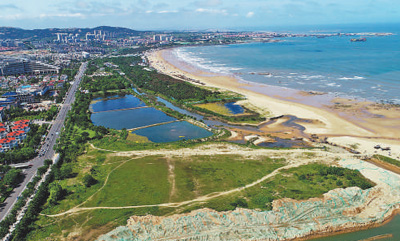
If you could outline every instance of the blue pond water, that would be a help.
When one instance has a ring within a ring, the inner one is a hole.
[[[191,124],[185,121],[180,121],[182,122],[177,122],[146,128],[131,132],[142,136],[146,136],[150,141],[158,143],[165,142],[171,142],[180,140],[185,139],[192,139],[203,138],[211,136],[213,133],[197,126]]]
[[[234,102],[228,102],[227,104],[226,102],[224,106],[230,110],[232,114],[240,114],[244,113],[244,109],[239,105]]]
[[[183,114],[195,117],[198,121],[199,120],[203,119],[203,116],[199,115],[200,114],[193,113],[181,108],[175,106],[171,103],[170,102],[159,97],[157,97],[157,101],[158,101],[165,104],[165,106],[178,112],[182,114]]]
[[[114,110],[122,109],[139,107],[146,106],[141,100],[131,95],[127,95],[123,96],[115,96],[109,97],[105,99],[100,98],[94,99],[97,100],[103,100],[97,102],[90,105],[90,108],[95,112]]]
[[[154,108],[144,108],[142,109],[126,110],[110,112],[104,112],[96,113],[92,114],[91,119],[94,124],[103,126],[119,130],[124,128],[129,129],[165,122],[176,120],[175,118],[171,117],[160,111]]]
[[[147,106],[137,98],[131,95],[127,95],[120,98],[117,96],[113,96],[106,99],[97,98],[99,101],[91,105],[92,110],[99,113],[92,113],[91,119],[94,124],[119,130],[124,128],[129,129],[146,126],[154,124],[167,122],[176,120],[176,119],[165,114],[165,113],[154,108],[146,108],[130,110],[119,110],[122,109]],[[150,127],[135,131],[133,133],[149,138],[150,141],[157,142],[168,142],[177,141],[183,139],[194,139],[207,137],[212,135],[213,133],[184,121],[178,122],[160,125],[161,126]],[[158,97],[159,101],[164,103],[168,107],[181,113],[193,116],[199,119],[204,118],[201,116],[184,110],[173,105],[169,102]],[[113,110],[114,111],[106,112],[109,110]]]

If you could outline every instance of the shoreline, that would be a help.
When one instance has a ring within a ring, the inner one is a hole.
[[[387,224],[393,220],[397,215],[400,215],[400,209],[396,209],[392,210],[391,214],[386,216],[383,221],[379,222],[374,222],[367,224],[363,224],[356,228],[344,228],[342,229],[338,228],[337,231],[331,231],[331,233],[328,232],[311,234],[309,236],[305,236],[302,238],[298,238],[295,240],[304,241],[314,240],[316,239],[328,237],[334,237],[339,235],[351,233],[360,231],[364,231],[373,228],[378,228],[383,226]]]
[[[179,59],[174,56],[172,52],[175,48],[164,49],[146,52],[146,56],[149,62],[150,66],[158,71],[171,76],[197,85],[221,89],[238,93],[246,97],[246,102],[255,107],[259,112],[264,114],[268,118],[283,115],[293,115],[300,118],[317,120],[323,123],[323,125],[315,125],[308,123],[302,123],[308,134],[316,134],[329,137],[334,137],[336,143],[342,145],[346,145],[347,137],[353,137],[359,139],[362,144],[367,140],[375,140],[376,143],[394,146],[396,156],[400,156],[400,137],[400,107],[390,107],[376,103],[370,102],[339,98],[331,98],[320,107],[299,102],[299,98],[307,98],[311,96],[307,101],[321,103],[321,99],[326,98],[326,95],[317,95],[310,91],[306,93],[303,91],[261,84],[239,79],[232,75],[223,75],[216,73],[205,72],[195,66],[192,66],[183,59]],[[360,145],[360,148],[363,153],[373,154],[374,149],[369,145]],[[294,93],[294,97],[281,97],[286,90],[286,95]],[[346,137],[344,141],[340,137]],[[269,89],[267,93],[264,89]],[[270,113],[268,116],[264,113]],[[315,100],[312,99],[316,96]]]
[[[242,81],[232,76],[221,75],[214,73],[208,73],[189,65],[182,60],[173,61],[164,56],[170,54],[171,49],[165,49],[151,52],[146,54],[150,64],[154,68],[163,73],[186,81],[191,80],[195,84],[203,83],[203,86],[216,88],[235,92],[244,95],[249,103],[259,108],[265,113],[268,112],[274,114],[268,117],[288,114],[296,116],[300,118],[318,120],[324,123],[323,127],[306,123],[302,123],[308,134],[316,134],[328,136],[335,143],[345,146],[350,146],[356,143],[364,154],[374,154],[378,152],[372,147],[377,143],[384,143],[392,146],[392,151],[396,157],[400,156],[399,122],[400,118],[400,110],[395,107],[393,109],[387,106],[372,102],[335,98],[331,99],[332,105],[325,105],[319,108],[315,106],[311,106],[296,102],[296,99],[285,99],[278,95],[269,95],[260,91],[251,90],[262,84],[246,81]],[[349,233],[382,226],[391,221],[396,215],[400,214],[398,207],[392,207],[381,219],[361,224],[356,227],[337,227],[331,226],[328,232],[321,230],[314,233],[303,236],[300,240],[310,240],[318,238],[337,235],[345,233]],[[297,95],[301,95],[302,91],[295,90]],[[346,106],[335,110],[340,105]],[[359,117],[358,113],[366,115]],[[377,153],[387,155],[387,153],[382,152]],[[192,68],[192,72],[185,70]],[[392,113],[394,109],[396,112]]]

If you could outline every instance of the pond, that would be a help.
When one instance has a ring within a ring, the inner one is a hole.
[[[139,99],[131,95],[120,96],[116,95],[111,97],[105,98],[96,98],[90,106],[90,110],[94,113],[94,112],[98,112],[114,110],[123,109],[133,108],[146,106],[146,104]]]
[[[213,133],[200,127],[194,125],[185,121],[177,122],[141,129],[131,132],[141,136],[146,136],[150,141],[158,143],[165,142],[171,142],[186,139],[195,139],[208,137],[212,135]]]
[[[186,110],[178,107],[174,105],[168,101],[162,98],[158,97],[157,96],[157,101],[161,102],[161,103],[165,104],[165,106],[182,114],[195,117],[198,120],[202,120],[203,118],[203,116]]]
[[[129,129],[160,123],[172,121],[176,120],[176,119],[167,115],[163,112],[151,107],[150,108],[146,108],[130,110],[124,110],[118,111],[106,112],[92,113],[91,118],[93,124],[115,129],[120,130],[124,128]]]
[[[276,142],[264,142],[257,145],[262,147],[279,148],[284,148],[301,147],[307,147],[307,144],[300,140],[295,140],[287,139],[275,138]]]
[[[237,115],[235,114],[240,114],[244,113],[244,109],[239,105],[235,103],[237,102],[227,102],[229,103],[225,103],[224,105],[232,114]]]
[[[97,98],[91,106],[92,113],[91,118],[94,125],[102,126],[119,130],[124,129],[122,128],[130,129],[152,125],[161,123],[161,125],[157,126],[149,127],[134,131],[135,134],[148,137],[149,140],[155,142],[170,142],[185,139],[195,139],[208,137],[214,134],[213,133],[202,128],[189,123],[185,121],[163,124],[164,122],[176,121],[176,118],[171,117],[163,112],[152,107],[148,107],[139,99],[131,95],[124,96],[114,96],[106,98]],[[159,101],[164,103],[168,107],[184,114],[200,117],[202,120],[202,116],[192,113],[177,107],[165,100],[158,98]],[[138,107],[142,107],[137,109],[128,109],[131,108],[136,108]]]

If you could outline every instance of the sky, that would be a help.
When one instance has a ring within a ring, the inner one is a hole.
[[[0,26],[19,27],[27,29],[44,28],[94,27],[103,25],[110,26],[126,27],[138,30],[189,30],[222,29],[226,30],[251,29],[261,29],[273,26],[282,26],[336,24],[369,23],[400,23],[400,0],[107,0],[0,0]]]

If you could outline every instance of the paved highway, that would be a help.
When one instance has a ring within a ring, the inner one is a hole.
[[[53,149],[56,143],[56,140],[62,128],[67,114],[71,107],[71,105],[75,99],[75,95],[87,66],[87,62],[81,64],[81,66],[76,76],[73,84],[70,88],[66,96],[63,104],[47,135],[44,143],[39,151],[39,155],[28,163],[33,165],[29,168],[24,170],[25,175],[24,180],[18,187],[14,189],[10,196],[0,206],[0,222],[11,211],[18,198],[24,190],[26,186],[36,174],[38,168],[44,165],[44,160],[49,159],[53,159],[55,152]]]

